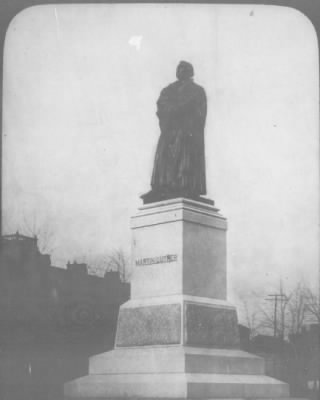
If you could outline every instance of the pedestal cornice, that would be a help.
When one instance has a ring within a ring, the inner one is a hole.
[[[139,208],[139,210],[137,214],[131,218],[131,228],[133,229],[172,222],[183,221],[225,230],[227,229],[227,221],[225,217],[219,213],[219,209],[207,204],[184,198],[178,198],[145,205]]]

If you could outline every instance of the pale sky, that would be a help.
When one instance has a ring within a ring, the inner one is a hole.
[[[155,149],[159,135],[155,104],[161,89],[175,80],[176,65],[181,60],[191,61],[195,70],[195,81],[206,89],[208,100],[208,113],[205,131],[208,197],[214,199],[222,214],[228,218],[228,274],[231,293],[235,290],[264,289],[277,283],[281,276],[287,284],[303,277],[310,282],[317,282],[319,261],[318,240],[319,171],[318,96],[318,52],[316,34],[310,20],[294,9],[269,6],[245,6],[166,4],[140,5],[111,4],[107,5],[65,5],[32,7],[17,15],[9,27],[5,43],[3,116],[4,152],[3,179],[4,231],[8,234],[23,229],[24,221],[37,220],[37,224],[47,224],[54,233],[53,265],[64,266],[67,261],[86,255],[96,255],[115,248],[130,249],[130,218],[141,204],[140,195],[148,190]]]

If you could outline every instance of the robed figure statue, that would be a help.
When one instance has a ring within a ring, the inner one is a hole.
[[[204,129],[206,118],[207,105],[205,92],[202,87],[194,83],[193,78],[194,73],[192,64],[181,60],[176,71],[177,81],[164,88],[161,92],[157,104],[157,114],[161,132],[156,151],[151,181],[151,191],[142,196],[144,203],[148,203],[176,197],[184,197],[197,200],[206,193],[205,157],[204,142]]]

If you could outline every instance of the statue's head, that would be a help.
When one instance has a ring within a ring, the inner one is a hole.
[[[180,62],[177,67],[176,72],[176,76],[178,80],[185,80],[190,78],[193,77],[194,74],[193,65],[185,61],[180,61]]]

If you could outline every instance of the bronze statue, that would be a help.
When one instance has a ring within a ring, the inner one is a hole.
[[[206,194],[205,157],[204,142],[204,131],[207,103],[204,89],[193,82],[194,68],[189,62],[181,61],[178,66],[176,72],[177,80],[163,89],[157,102],[157,114],[161,132],[156,151],[151,182],[151,191],[141,196],[145,203],[178,197],[184,197],[199,200],[205,200],[199,196]]]

